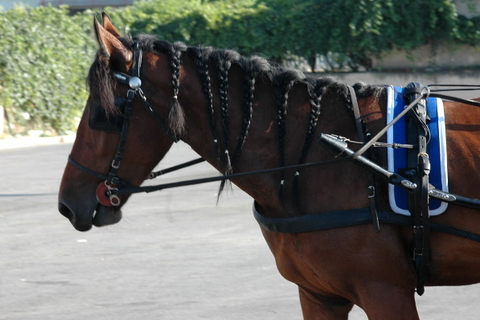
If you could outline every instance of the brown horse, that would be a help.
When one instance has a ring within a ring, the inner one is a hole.
[[[351,96],[346,86],[329,78],[307,78],[302,73],[274,67],[259,57],[245,58],[232,51],[208,48],[188,47],[180,43],[173,44],[146,36],[135,39],[121,36],[105,15],[102,26],[95,20],[95,30],[100,49],[89,73],[90,95],[60,187],[59,209],[78,230],[119,222],[120,210],[128,196],[122,195],[110,204],[101,195],[110,196],[124,185],[138,186],[170,147],[174,139],[181,139],[222,173],[243,173],[280,167],[326,161],[323,165],[313,166],[252,176],[233,176],[230,180],[255,199],[255,208],[263,217],[280,219],[369,207],[369,181],[365,170],[351,162],[328,163],[333,157],[313,139],[322,132],[337,134],[354,140],[358,139],[352,108]],[[418,319],[414,296],[418,280],[412,256],[413,238],[412,226],[384,223],[377,233],[370,223],[318,231],[284,233],[261,229],[275,259],[280,273],[288,280],[298,284],[304,319],[346,319],[354,303],[362,308],[370,319]],[[446,102],[446,119],[450,191],[468,197],[479,197],[480,179],[471,178],[479,175],[476,157],[480,152],[478,137],[480,126],[480,108],[464,104]],[[480,282],[480,243],[464,238],[433,230],[430,239],[432,252],[426,285],[465,285]],[[375,86],[355,85],[363,124],[373,135],[385,126],[385,88]],[[90,129],[88,124],[91,112],[100,106],[105,113],[113,118],[121,117],[115,98],[128,96],[132,114],[127,128],[121,134]],[[451,205],[444,214],[431,218],[432,222],[457,228],[475,234],[480,234],[479,213],[473,209]],[[377,208],[381,211],[390,211],[386,193],[387,183],[375,178]],[[114,177],[100,193],[96,189],[109,175]],[[121,154],[121,165],[110,165],[117,152]],[[384,163],[385,155],[381,151],[377,155],[377,163]],[[167,123],[167,128],[162,128],[159,124]]]

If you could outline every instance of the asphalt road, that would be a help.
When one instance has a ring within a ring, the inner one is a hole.
[[[217,206],[216,201],[217,183],[193,186],[134,196],[124,208],[124,219],[117,225],[94,229],[85,233],[76,232],[68,221],[57,212],[57,192],[71,143],[54,145],[0,150],[0,319],[84,320],[139,319],[216,319],[220,320],[261,319],[302,319],[296,286],[283,279],[277,271],[274,260],[251,213],[252,200],[238,189],[224,193]],[[422,319],[435,320],[448,319],[477,320],[480,313],[480,285],[474,286],[447,288],[427,288],[423,297],[416,297]],[[187,145],[176,144],[162,164],[162,168],[196,157]],[[165,181],[198,177],[216,173],[206,163],[174,174]],[[350,320],[367,319],[360,309],[354,308]]]

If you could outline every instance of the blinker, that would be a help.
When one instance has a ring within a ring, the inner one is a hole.
[[[125,108],[126,100],[125,98],[116,97],[114,103],[118,110],[118,114],[107,114],[106,110],[102,106],[95,103],[92,103],[90,107],[89,121],[88,121],[90,128],[96,130],[109,132],[116,133],[120,134],[122,129],[124,120],[123,113]]]

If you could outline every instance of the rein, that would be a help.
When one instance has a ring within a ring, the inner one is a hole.
[[[96,189],[96,199],[103,206],[119,206],[121,202],[119,196],[145,192],[147,193],[165,189],[228,180],[250,176],[300,169],[313,166],[328,165],[349,161],[359,164],[389,182],[403,187],[410,191],[418,187],[408,179],[387,171],[362,156],[370,147],[394,147],[411,148],[415,146],[398,144],[388,145],[378,141],[383,134],[422,99],[432,96],[476,106],[480,106],[480,102],[453,97],[437,92],[450,91],[461,91],[456,89],[430,89],[430,87],[463,87],[463,90],[480,90],[480,86],[438,84],[425,86],[418,91],[418,97],[407,106],[404,111],[388,124],[380,132],[367,142],[362,139],[362,134],[358,134],[363,146],[356,153],[341,145],[333,160],[329,160],[261,170],[188,180],[148,186],[133,186],[121,180],[117,175],[118,170],[121,162],[132,113],[132,105],[135,97],[139,97],[147,111],[151,114],[155,121],[173,141],[178,142],[179,138],[175,135],[149,104],[141,88],[140,71],[143,53],[138,42],[134,44],[134,61],[130,76],[122,73],[115,72],[114,76],[116,80],[129,86],[124,114],[125,118],[121,130],[119,143],[108,174],[98,173],[80,164],[69,156],[68,162],[78,169],[103,180]],[[376,211],[373,205],[368,208],[349,210],[342,212],[325,213],[288,218],[269,218],[262,216],[254,203],[254,215],[258,223],[267,230],[279,232],[299,233],[355,225],[372,223],[378,232],[380,223],[388,223],[404,225],[416,225],[412,217],[401,217],[392,213],[380,211]],[[480,208],[480,200],[470,199],[430,189],[429,196],[444,201],[476,209]],[[475,234],[440,224],[430,223],[430,229],[435,230],[480,242],[480,235]],[[148,178],[152,179],[164,174],[188,167],[205,160],[200,158],[173,167],[150,173]],[[352,107],[356,109],[356,98],[354,90],[348,87],[351,98]],[[339,144],[330,142],[327,146],[322,142],[328,136],[322,135],[316,139],[328,148]],[[357,109],[354,114],[358,130],[360,115]],[[342,137],[332,136],[331,140],[341,141]],[[353,142],[343,137],[343,143]],[[374,188],[371,194],[373,200]]]
[[[251,176],[286,171],[296,170],[314,166],[335,164],[341,162],[346,162],[347,158],[338,158],[330,160],[308,163],[274,168],[240,173],[236,173],[225,175],[194,179],[156,185],[148,186],[130,186],[119,188],[111,189],[112,194],[121,195],[140,193],[144,192],[148,193],[165,189],[207,183],[246,177]],[[199,159],[191,161],[198,161]]]
[[[363,147],[356,152],[342,157],[338,154],[335,159],[329,160],[289,166],[284,166],[275,168],[224,175],[197,179],[185,180],[170,183],[148,186],[131,186],[112,190],[112,194],[122,195],[146,192],[148,193],[165,189],[228,180],[250,176],[279,172],[284,171],[296,170],[308,167],[332,164],[342,162],[346,160],[355,160],[371,147],[411,148],[414,146],[407,144],[389,144],[377,141],[380,137],[415,105],[420,99],[430,97],[439,97],[476,106],[480,106],[480,102],[433,93],[438,90],[429,90],[429,86],[455,86],[457,85],[439,84],[432,84],[422,88],[426,90],[422,95],[407,106],[403,112],[399,115],[367,143],[352,141],[346,138],[331,135],[342,141],[352,143],[363,144]],[[406,179],[402,178],[397,175],[393,175],[388,183],[393,183],[408,189],[412,189],[416,187]],[[480,90],[480,86],[466,85],[469,89],[462,90]],[[437,191],[436,198],[440,200],[445,199],[443,194]],[[203,159],[192,160],[193,164],[198,163]],[[180,169],[186,167],[182,164],[174,167]],[[171,168],[160,171],[165,173],[170,172]],[[447,89],[439,89],[443,91],[458,91]],[[154,172],[149,175],[156,176]],[[464,85],[458,85],[458,87],[463,87]],[[322,138],[319,135],[318,140]]]

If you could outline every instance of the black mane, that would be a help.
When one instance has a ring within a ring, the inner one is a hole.
[[[196,65],[206,102],[211,129],[214,139],[218,164],[227,174],[232,172],[232,166],[241,153],[242,148],[247,138],[253,113],[252,107],[254,96],[256,79],[260,77],[268,78],[272,81],[275,100],[277,107],[278,138],[280,150],[281,166],[285,164],[284,143],[286,134],[285,119],[287,112],[288,95],[292,87],[297,84],[305,85],[308,91],[311,110],[309,120],[309,126],[302,151],[298,163],[303,163],[312,143],[321,110],[321,100],[324,93],[331,89],[341,93],[345,98],[345,102],[349,101],[346,85],[330,77],[323,77],[307,76],[299,70],[287,69],[277,66],[259,56],[243,57],[237,51],[215,49],[211,47],[188,47],[181,42],[172,43],[158,39],[149,35],[141,35],[136,38],[119,38],[126,47],[133,48],[134,42],[139,42],[143,50],[158,54],[167,54],[171,67],[173,96],[169,119],[172,130],[179,136],[183,133],[185,121],[183,111],[177,100],[179,88],[180,71],[182,54],[187,54],[193,58]],[[236,142],[236,146],[232,149],[230,144],[236,141],[229,141],[228,92],[229,71],[233,65],[237,65],[244,71],[243,100],[243,106],[244,116],[241,133]],[[113,78],[111,67],[102,62],[98,54],[96,59],[90,69],[87,80],[92,98],[100,102],[107,112],[114,112],[115,108],[113,104],[114,98],[113,94],[116,82]],[[214,102],[211,81],[211,77],[218,77],[222,126],[221,133],[223,137],[223,146],[218,145],[217,130],[214,119]],[[380,87],[371,86],[363,83],[358,83],[353,87],[361,97],[379,93]],[[218,74],[210,74],[209,68],[213,63],[216,68]],[[233,149],[233,153],[228,152]]]

